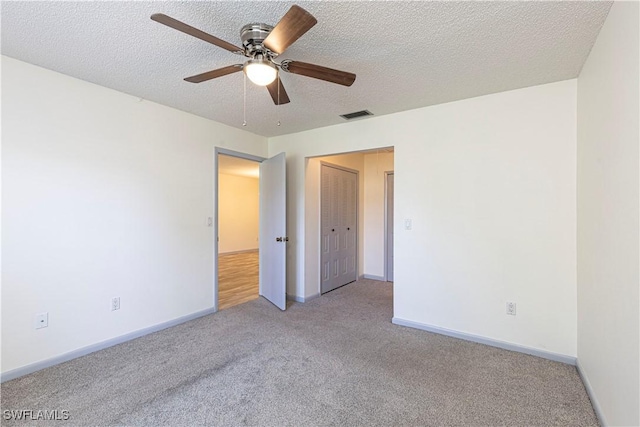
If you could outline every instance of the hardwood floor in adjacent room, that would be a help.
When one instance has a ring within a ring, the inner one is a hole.
[[[259,297],[259,290],[258,285],[259,281],[259,252],[256,250],[247,252],[228,254],[220,254],[218,258],[218,306],[220,310],[227,308],[255,299]]]

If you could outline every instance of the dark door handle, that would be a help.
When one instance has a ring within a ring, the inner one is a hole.
[[[348,228],[347,226],[347,230],[350,230],[349,226]]]
[[[336,230],[334,229],[330,230],[333,232]]]

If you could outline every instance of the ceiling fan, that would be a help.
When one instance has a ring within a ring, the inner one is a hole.
[[[286,59],[275,63],[275,58],[282,54],[287,48],[318,22],[309,12],[294,4],[275,27],[262,23],[254,23],[243,26],[241,32],[242,47],[236,46],[168,16],[163,14],[153,14],[150,19],[234,53],[249,58],[245,63],[232,65],[210,71],[185,78],[186,82],[199,83],[243,70],[248,78],[257,85],[266,86],[275,104],[279,105],[289,103],[289,98],[278,75],[278,70],[309,77],[347,86],[351,86],[357,78],[355,74],[308,63]]]

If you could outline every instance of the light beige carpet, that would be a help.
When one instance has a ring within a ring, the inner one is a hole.
[[[292,303],[284,313],[262,298],[2,384],[2,409],[69,410],[69,421],[30,423],[37,425],[136,425],[157,426],[229,425],[302,426],[312,425],[385,426],[417,425],[590,426],[598,423],[575,367],[531,356],[392,325],[392,284],[362,280],[304,304]],[[3,425],[20,424],[3,420]]]

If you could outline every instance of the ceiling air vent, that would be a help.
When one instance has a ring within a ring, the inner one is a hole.
[[[343,118],[346,120],[351,120],[367,116],[371,116],[374,114],[367,110],[362,110],[355,112],[341,115],[339,116]]]

